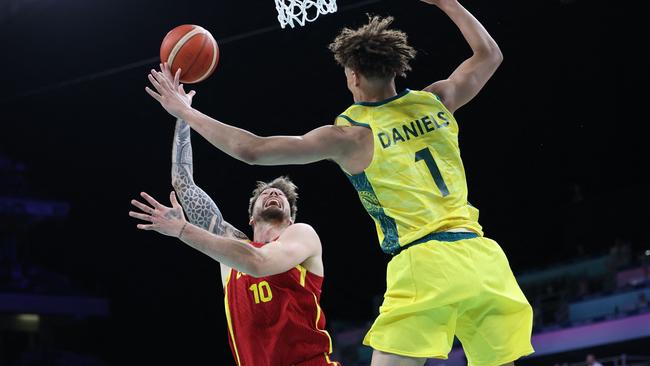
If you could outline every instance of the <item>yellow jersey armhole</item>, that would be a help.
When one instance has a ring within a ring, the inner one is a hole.
[[[337,116],[334,122],[334,126],[341,127],[349,127],[353,125],[348,121],[348,120],[343,117],[343,115],[338,115],[340,116]]]
[[[365,122],[354,120],[348,116],[343,114],[342,114],[336,117],[338,118],[334,121],[337,126],[343,127],[360,126],[362,127],[371,128],[369,123],[365,123]]]

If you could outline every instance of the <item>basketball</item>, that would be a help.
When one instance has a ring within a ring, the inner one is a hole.
[[[209,31],[197,25],[186,24],[178,26],[167,33],[162,42],[160,49],[160,56],[161,62],[168,64],[174,76],[179,67],[181,69],[180,82],[189,84],[196,83],[206,79],[214,72],[219,60],[219,49],[217,43]]]

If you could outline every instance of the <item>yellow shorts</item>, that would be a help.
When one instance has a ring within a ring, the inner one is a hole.
[[[407,248],[391,259],[387,269],[387,288],[379,315],[362,343],[380,351],[418,358],[446,358],[452,346],[454,334],[460,340],[470,366],[495,366],[507,363],[534,352],[531,342],[532,322],[533,316],[531,307],[518,285],[503,251],[495,241],[481,237],[448,242],[433,240]]]

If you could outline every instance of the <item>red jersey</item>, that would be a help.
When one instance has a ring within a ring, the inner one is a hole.
[[[225,288],[225,305],[230,344],[237,366],[290,366],[295,365],[306,366],[337,365],[327,357],[332,351],[332,340],[325,328],[325,317],[319,305],[323,277],[311,273],[299,265],[286,272],[270,276],[256,278],[231,268]],[[252,242],[253,246],[260,247],[264,244]]]

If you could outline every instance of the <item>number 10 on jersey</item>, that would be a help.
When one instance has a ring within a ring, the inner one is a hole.
[[[270,287],[267,281],[262,281],[256,284],[252,284],[249,288],[250,291],[253,292],[253,295],[255,303],[258,304],[261,302],[268,302],[272,300],[272,292]]]

